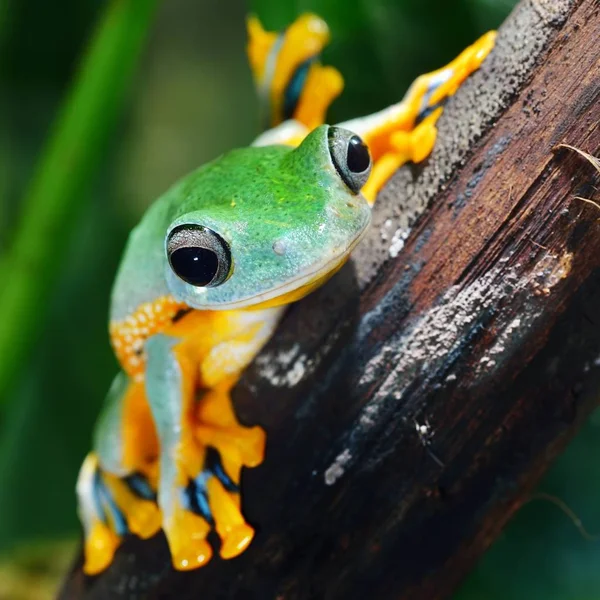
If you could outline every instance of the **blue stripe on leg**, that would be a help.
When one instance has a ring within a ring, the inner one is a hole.
[[[437,89],[451,77],[452,73],[450,70],[445,70],[437,75],[430,83],[422,99],[420,110],[415,120],[415,126],[422,122],[423,120],[438,108],[444,106],[448,99],[447,95],[434,105],[429,106],[429,101]]]
[[[290,79],[284,91],[283,98],[283,120],[292,119],[296,109],[307,79],[308,73],[311,66],[318,58],[318,54],[302,62],[295,70]]]
[[[124,480],[132,492],[142,499],[157,502],[157,495],[150,485],[146,477],[139,473],[134,473],[125,477]]]
[[[103,485],[100,472],[97,467],[94,472],[92,486],[92,494],[94,506],[95,511],[99,519],[106,524],[106,517],[102,501],[101,493],[101,489]]]
[[[216,476],[226,490],[230,492],[237,493],[240,491],[239,487],[229,476],[225,471],[222,464],[221,458],[217,450],[211,447],[207,447],[204,470],[209,472]]]
[[[213,447],[207,447],[204,464],[204,468],[196,478],[190,481],[184,490],[182,490],[182,502],[184,509],[188,510],[202,517],[212,526],[214,526],[214,520],[208,499],[207,482],[211,476],[216,477],[227,491],[235,493],[239,493],[239,487],[229,476],[224,470],[219,453]]]
[[[184,509],[188,510],[204,518],[209,525],[214,526],[214,519],[209,505],[206,484],[211,474],[204,470],[194,480],[190,480],[187,486],[183,491],[183,505]]]
[[[98,506],[102,509],[100,514],[103,514],[105,524],[110,520],[116,534],[120,536],[124,536],[129,532],[126,520],[121,510],[119,509],[112,496],[109,489],[102,479],[100,470],[96,471],[94,496],[97,498]],[[108,520],[109,514],[111,518]]]

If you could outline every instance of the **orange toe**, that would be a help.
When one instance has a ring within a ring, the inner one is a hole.
[[[88,575],[96,575],[108,567],[112,560],[115,552],[120,543],[120,538],[108,526],[98,520],[93,526],[90,532],[86,537],[84,549],[85,555],[85,560],[83,570]]]
[[[239,555],[249,546],[255,534],[253,528],[246,524],[243,524],[231,529],[223,540],[219,555],[224,559],[229,559]]]
[[[210,561],[213,553],[211,546],[206,540],[196,540],[190,542],[187,546],[172,551],[172,563],[175,569],[183,571],[196,569]]]

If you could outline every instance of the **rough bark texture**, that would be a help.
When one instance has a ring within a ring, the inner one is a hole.
[[[127,540],[109,571],[94,579],[85,578],[76,564],[59,597],[66,599],[130,598],[226,599],[427,599],[448,597],[527,495],[555,455],[562,449],[600,397],[600,212],[573,196],[593,197],[600,176],[576,153],[554,148],[564,142],[596,155],[600,150],[600,6],[597,0],[531,0],[522,2],[502,27],[494,53],[448,104],[435,151],[426,165],[401,170],[380,196],[371,233],[350,264],[323,289],[291,308],[279,332],[238,385],[234,400],[245,423],[261,423],[269,433],[266,463],[244,473],[245,513],[259,532],[249,551],[227,563],[215,558],[207,567],[192,573],[173,572],[163,535],[146,542]]]

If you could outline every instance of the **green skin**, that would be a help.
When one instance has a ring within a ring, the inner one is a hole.
[[[193,308],[215,310],[243,308],[269,300],[299,287],[316,276],[323,275],[347,255],[358,242],[370,222],[370,208],[362,196],[352,193],[342,180],[331,159],[327,133],[328,125],[316,129],[295,149],[283,146],[251,147],[232,151],[193,172],[175,185],[152,206],[132,233],[114,286],[111,319],[119,320],[134,312],[139,305],[169,294]],[[184,282],[171,269],[166,258],[165,241],[170,231],[181,224],[195,224],[207,227],[221,235],[229,243],[234,271],[226,282],[217,287],[199,288]],[[274,251],[274,242],[282,242],[286,251],[282,256]]]
[[[154,203],[131,234],[113,291],[111,319],[119,321],[134,313],[140,305],[169,295],[195,309],[236,311],[261,304],[284,304],[308,291],[307,285],[324,278],[341,264],[361,238],[370,221],[370,207],[361,195],[352,191],[347,185],[348,171],[341,175],[335,165],[345,164],[350,132],[324,125],[316,129],[296,148],[281,146],[255,146],[230,152],[185,177]],[[163,527],[183,504],[182,488],[178,487],[175,461],[183,416],[182,376],[174,349],[180,339],[158,331],[144,342],[146,360],[144,382],[145,390],[160,444],[160,478],[158,488],[158,501],[163,517]],[[216,287],[196,287],[180,279],[171,268],[167,255],[168,234],[181,225],[200,225],[217,233],[229,245],[232,261],[229,277]],[[119,477],[129,473],[122,462],[124,401],[129,379],[124,372],[118,375],[109,392],[95,432],[94,451],[103,470]],[[96,501],[98,484],[93,471],[83,466],[78,483],[79,511],[86,532],[90,532],[94,522],[104,519]],[[261,322],[262,331],[254,337],[251,351],[242,362],[248,362],[275,329],[282,308],[262,308],[244,313],[247,319]]]

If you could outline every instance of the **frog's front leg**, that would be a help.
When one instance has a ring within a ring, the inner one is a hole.
[[[211,321],[217,340],[208,350],[201,332],[195,327],[193,314],[168,333],[153,336],[147,343],[146,390],[152,410],[160,444],[158,498],[163,517],[163,528],[168,540],[175,568],[182,570],[197,568],[210,559],[213,550],[205,538],[213,527],[221,538],[220,557],[230,558],[240,554],[251,542],[255,531],[245,522],[240,509],[240,473],[243,466],[252,467],[263,462],[265,435],[260,427],[245,428],[238,423],[230,399],[230,390],[243,370],[270,336],[280,315],[279,308],[265,311],[251,311],[245,316],[220,314]],[[198,312],[199,324],[204,322]]]
[[[168,540],[174,566],[180,569],[196,568],[211,559],[212,549],[206,538],[213,523],[212,513],[207,505],[203,483],[199,477],[202,472],[206,449],[195,442],[193,416],[197,385],[196,368],[191,358],[178,351],[179,338],[163,334],[151,336],[146,345],[147,358],[145,384],[147,396],[150,404],[160,444],[158,494],[157,500],[162,513],[162,526]],[[201,486],[197,491],[195,483]]]
[[[374,203],[377,194],[386,182],[401,165],[409,161],[418,163],[425,159],[431,152],[435,143],[437,132],[436,125],[447,99],[454,94],[467,77],[478,69],[493,47],[496,33],[492,31],[485,34],[445,67],[419,77],[413,83],[402,101],[375,114],[345,122],[339,125],[359,134],[367,144],[371,152],[373,160],[372,172],[362,192],[370,204]]]

